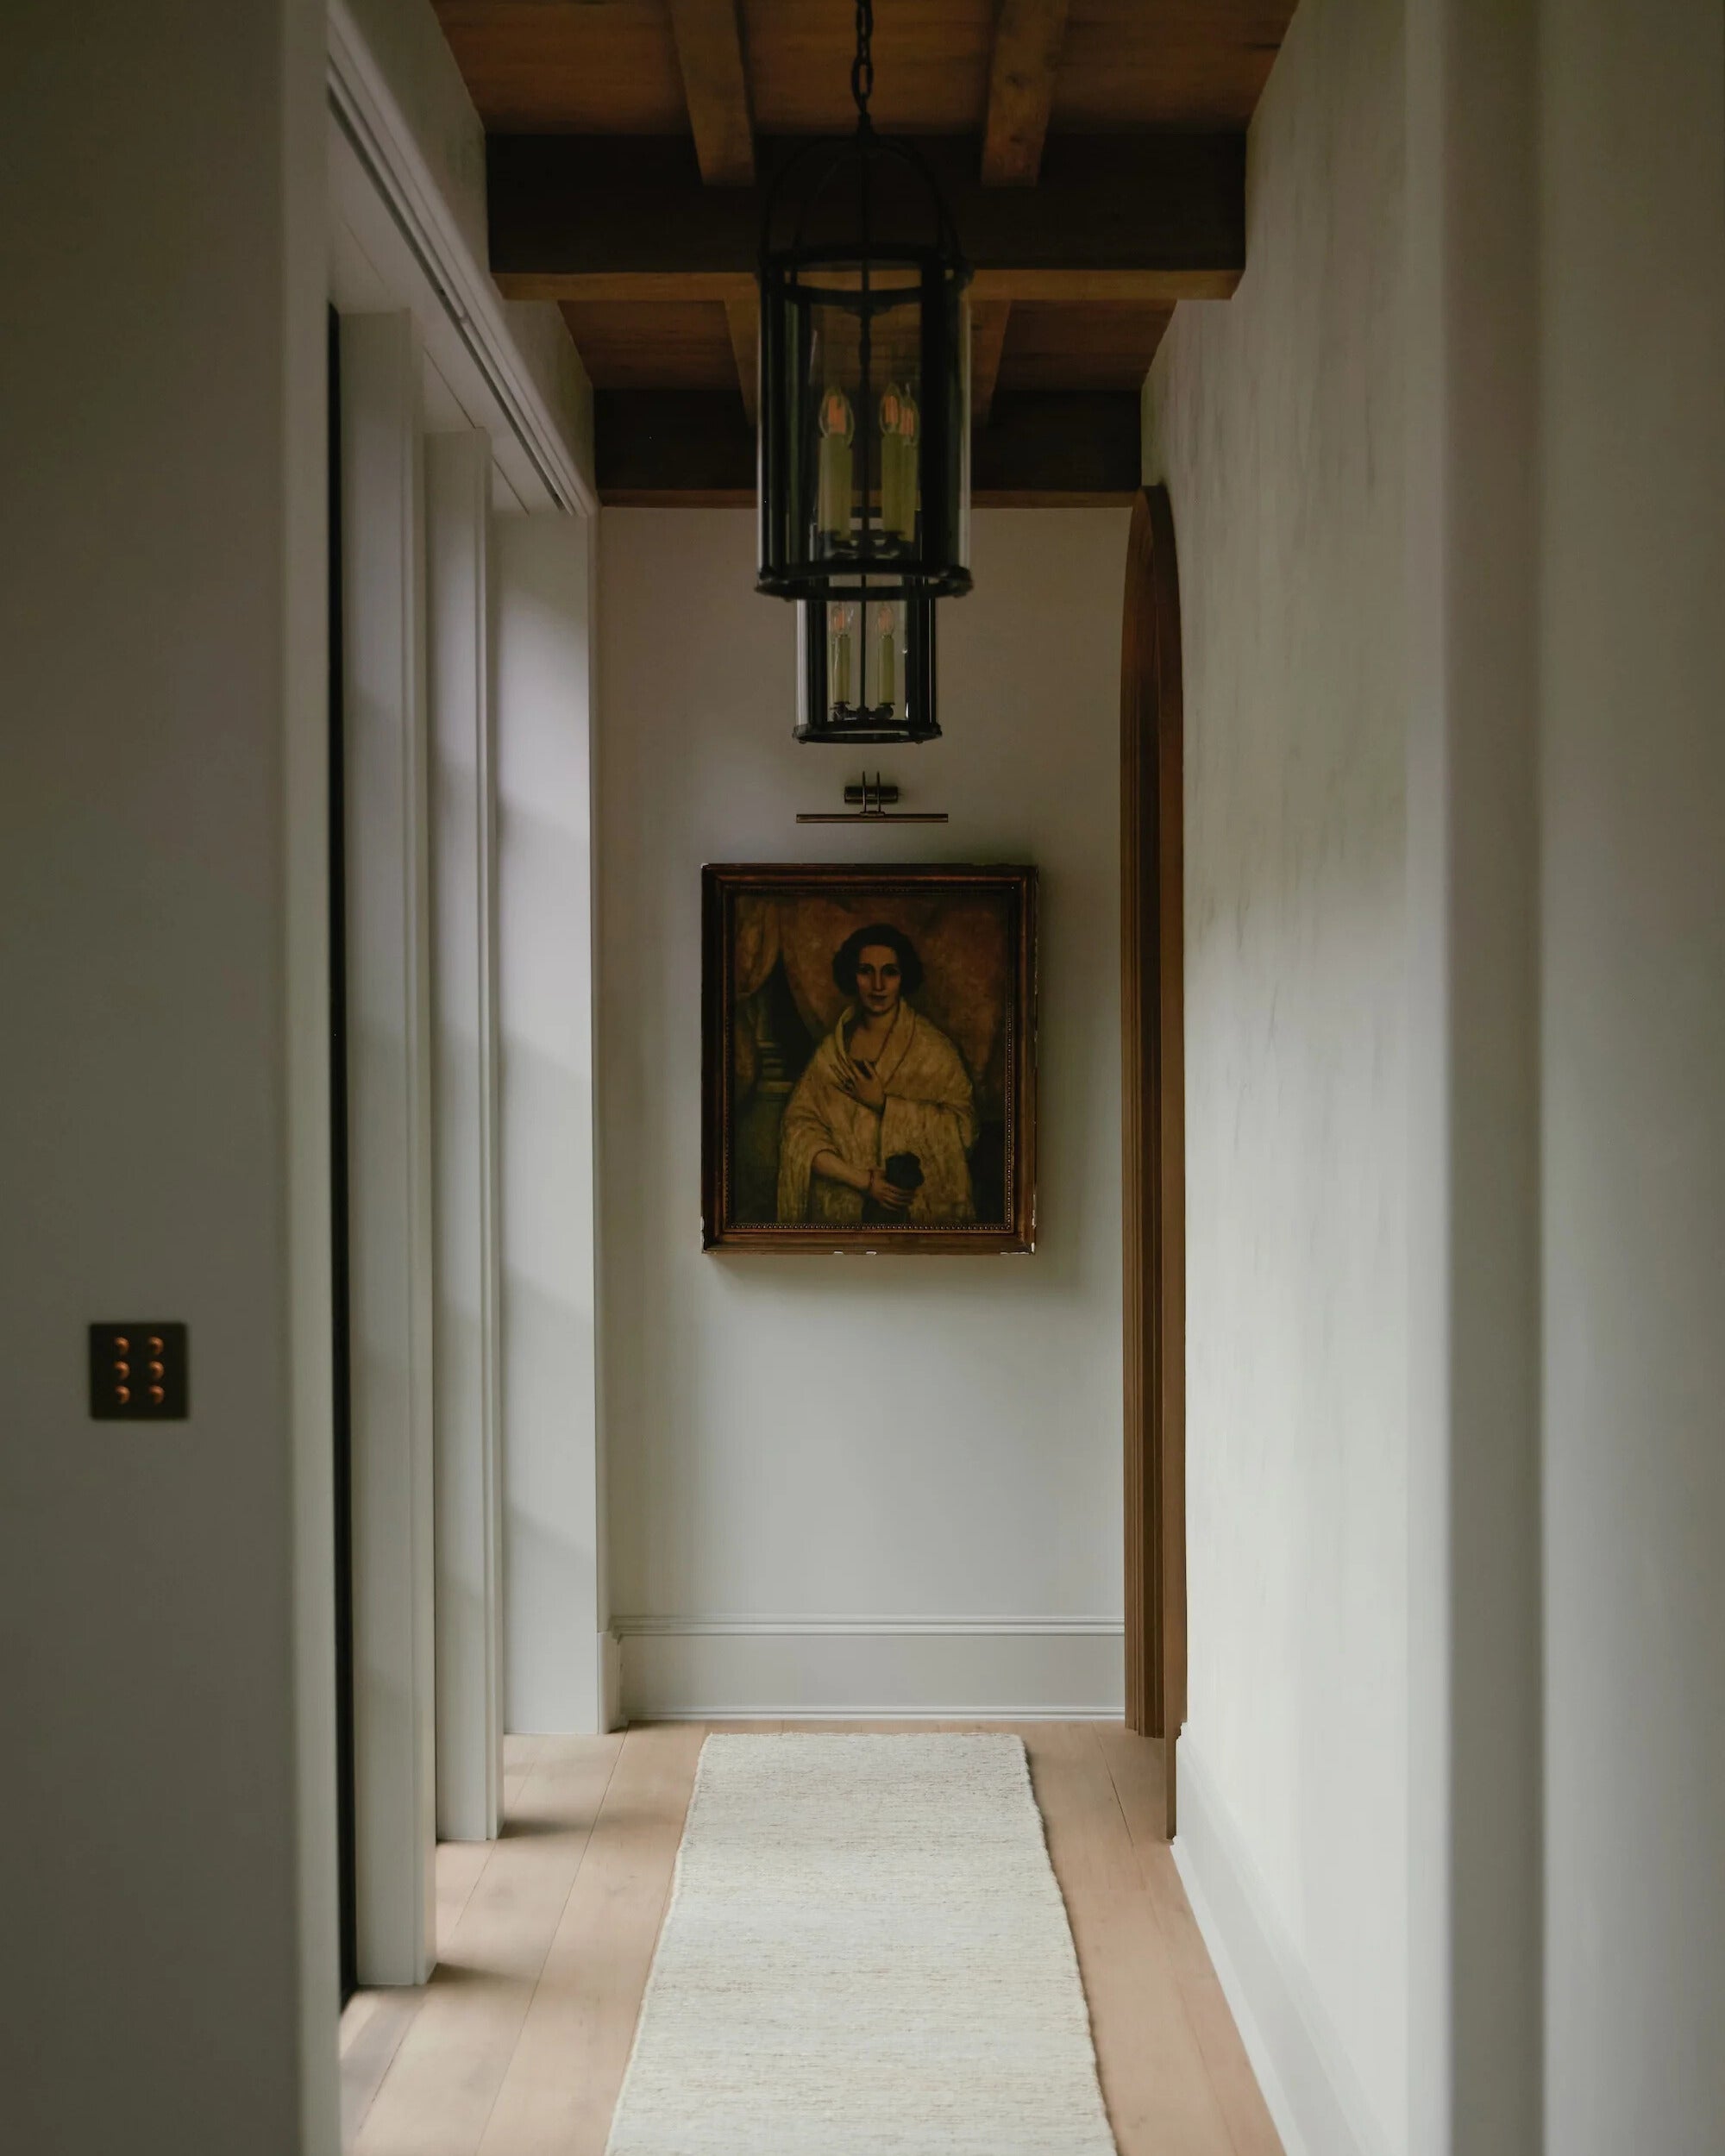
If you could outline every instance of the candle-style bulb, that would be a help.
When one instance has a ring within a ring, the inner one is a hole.
[[[820,405],[817,520],[820,537],[829,542],[848,540],[851,529],[852,456],[855,422],[850,400],[840,386],[830,384],[824,393]]]
[[[877,637],[876,683],[875,702],[881,707],[890,709],[898,701],[896,636],[896,607],[886,604],[878,609],[876,619]]]

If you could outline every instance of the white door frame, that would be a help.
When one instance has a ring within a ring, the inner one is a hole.
[[[502,1780],[502,1524],[501,1520],[495,749],[490,603],[491,442],[482,430],[433,436],[424,444],[432,877],[433,1070],[436,1206],[434,1387],[436,1826],[440,1839],[486,1841],[498,1833]]]
[[[430,1975],[435,1939],[432,1551],[433,1210],[425,651],[418,343],[410,315],[345,316],[340,322],[342,579],[347,937],[356,1971],[361,1985],[417,1985]]]
[[[432,761],[461,725],[492,789],[495,729],[486,586],[492,512],[593,517],[590,392],[555,308],[502,301],[484,263],[483,131],[430,13],[373,49],[370,9],[326,0],[327,276],[342,322],[344,658],[349,987],[351,1340],[353,1346],[354,1717],[358,1977],[363,1984],[421,1982],[434,1961],[435,1840],[442,1755],[442,1830],[454,1835],[494,1828],[500,1755],[502,1619],[498,1218],[496,1044],[481,1031],[461,1053],[478,1094],[443,1106],[456,977],[495,1008],[496,972],[474,982],[473,966],[495,956],[490,830],[472,818],[431,820],[459,792],[454,770]],[[443,448],[421,447],[430,428],[472,441],[461,490],[472,575],[463,597],[444,583],[454,530],[441,510]],[[451,1299],[480,1297],[477,1360],[448,1355]],[[451,1209],[451,1148],[468,1148],[465,1228],[439,1238],[436,1215]],[[449,1609],[484,1576],[477,1603],[452,1641]],[[424,549],[430,514],[434,602],[428,650]],[[469,640],[464,657],[442,640],[459,618]],[[438,1645],[452,1677],[437,1699]],[[460,826],[453,854],[437,842]]]

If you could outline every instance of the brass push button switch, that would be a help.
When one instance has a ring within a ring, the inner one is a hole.
[[[187,1326],[177,1322],[145,1321],[92,1325],[89,1330],[90,1414],[95,1420],[185,1420],[190,1412]],[[139,1382],[137,1365],[142,1360],[142,1382]]]

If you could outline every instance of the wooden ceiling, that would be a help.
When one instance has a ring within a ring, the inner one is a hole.
[[[1109,499],[1136,485],[1136,395],[1177,298],[1226,295],[1244,267],[1244,135],[1292,12],[1292,0],[875,0],[874,116],[882,130],[919,136],[942,173],[976,279],[973,291],[979,498]],[[852,0],[436,0],[438,16],[490,139],[492,268],[505,292],[559,301],[594,386],[601,496],[615,500],[749,498],[752,484],[753,253],[759,217],[757,184],[797,137],[850,131]]]
[[[488,132],[684,135],[690,128],[670,0],[437,0],[437,14]],[[1050,123],[1054,131],[1108,133],[1153,128],[1240,130],[1248,123],[1293,10],[1286,0],[1070,0],[1066,9],[1040,8],[1044,18],[1066,17],[1056,58]],[[908,134],[982,134],[987,109],[997,0],[875,0],[874,115],[882,129]],[[847,129],[854,119],[849,78],[855,33],[850,0],[741,0],[741,39],[755,126],[764,135],[808,135]]]

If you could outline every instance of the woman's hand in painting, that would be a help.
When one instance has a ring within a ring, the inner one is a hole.
[[[894,1213],[908,1213],[916,1193],[892,1181],[881,1168],[869,1170],[867,1189],[869,1197]]]
[[[875,1065],[865,1061],[853,1060],[849,1066],[844,1088],[850,1097],[862,1106],[878,1113],[883,1111],[886,1099],[885,1085]]]
[[[812,1172],[857,1190],[894,1215],[908,1213],[916,1192],[891,1181],[882,1168],[853,1165],[831,1149],[823,1149],[812,1160]]]

